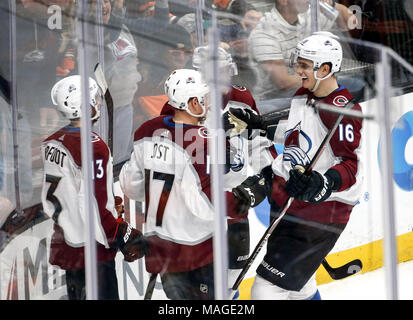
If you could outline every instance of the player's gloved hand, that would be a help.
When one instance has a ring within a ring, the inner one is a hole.
[[[262,116],[258,114],[254,111],[250,109],[244,108],[232,108],[232,106],[229,110],[230,117],[230,121],[234,123],[236,129],[238,125],[240,128],[253,129],[257,129],[266,130],[266,126],[263,121]]]
[[[244,212],[251,207],[255,207],[259,205],[266,197],[265,179],[262,174],[258,174],[249,177],[245,180],[238,186],[232,189],[232,192],[239,201],[241,207],[241,205],[245,206]]]
[[[316,171],[312,171],[307,175],[304,174],[304,168],[301,166],[295,166],[295,168],[289,171],[290,178],[286,183],[286,190],[289,195],[290,196],[299,201],[306,201],[312,203],[319,203],[324,201],[332,194],[333,188],[334,183],[332,177],[327,173],[324,175]]]
[[[136,229],[131,227],[128,223],[122,220],[118,219],[118,223],[117,230],[114,240],[110,246],[112,248],[119,249],[123,253],[125,261],[132,262],[141,258],[149,253],[149,243],[145,237],[140,231]]]
[[[248,123],[242,119],[249,117],[246,115],[254,112],[247,109],[241,109],[235,108],[231,108],[223,114],[223,126],[227,136],[231,137],[235,136],[240,135],[248,128]]]
[[[222,114],[223,120],[223,127],[225,131],[225,132],[229,133],[232,131],[228,131],[235,128],[235,124],[230,120],[230,115],[229,111],[227,111]],[[228,133],[227,136],[229,136]]]
[[[230,123],[233,124],[233,128],[230,132],[230,136],[238,135],[243,134],[244,130],[248,130],[248,139],[253,139],[257,134],[262,136],[266,136],[269,123],[268,121],[265,121],[264,117],[258,114],[253,110],[245,108],[234,108],[230,107],[228,117]]]
[[[244,108],[234,108],[230,107],[229,110],[230,116],[230,120],[236,123],[241,123],[243,127],[250,129],[265,129],[263,124],[262,117],[254,111],[250,109]]]

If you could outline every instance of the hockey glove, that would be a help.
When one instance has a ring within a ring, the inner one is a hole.
[[[147,240],[140,231],[136,229],[131,227],[128,223],[122,220],[118,219],[117,231],[115,235],[114,240],[110,246],[112,248],[119,249],[123,253],[125,261],[132,262],[141,258],[149,253],[149,244]]]
[[[290,196],[299,201],[306,201],[312,203],[319,203],[324,201],[329,198],[333,190],[334,182],[333,178],[327,173],[324,175],[316,171],[311,171],[308,175],[304,175],[304,169],[300,166],[296,166],[295,169],[290,170],[289,174],[290,174],[289,180],[286,183],[286,190],[289,195]]]
[[[255,207],[259,205],[266,197],[265,178],[260,174],[249,177],[245,180],[237,187],[232,189],[232,191],[235,196],[239,201],[240,205],[244,205],[246,208],[245,212],[251,207]]]
[[[258,129],[265,132],[267,128],[263,121],[262,117],[258,114],[252,110],[248,109],[238,108],[229,108],[229,122],[234,125],[231,136],[234,135],[239,135],[246,129]]]

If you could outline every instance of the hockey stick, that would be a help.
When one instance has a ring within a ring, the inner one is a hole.
[[[257,256],[272,233],[281,220],[283,218],[294,199],[293,197],[289,197],[283,206],[280,211],[279,217],[277,219],[273,219],[262,237],[259,241],[249,258],[248,258],[244,267],[241,271],[232,288],[231,298],[234,296],[241,282]],[[344,117],[344,114],[340,114],[337,118],[333,126],[329,130],[327,134],[319,147],[309,165],[305,169],[304,174],[308,175],[311,171],[321,156],[322,153],[330,141],[343,117]],[[347,109],[351,109],[355,104],[354,99],[351,99],[344,108]]]
[[[151,274],[148,284],[144,297],[144,300],[151,300],[151,298],[153,293],[154,287],[155,289],[156,279],[158,274],[156,273],[152,273],[154,274]]]
[[[317,104],[313,104],[313,106],[316,110],[320,110],[331,113],[338,114],[342,114],[349,117],[370,120],[374,120],[376,116],[369,114],[363,114],[361,111],[349,109],[345,109],[324,103],[317,102]],[[282,118],[287,117],[289,113],[290,107],[284,107],[268,113],[261,114],[264,122],[264,123],[268,123],[268,126],[273,126],[277,124]]]
[[[349,262],[342,266],[335,268],[331,267],[325,259],[321,262],[323,266],[331,277],[331,278],[335,280],[339,280],[345,278],[358,272],[361,271],[362,267],[362,262],[358,259]]]
[[[103,70],[100,63],[97,63],[94,69],[94,73],[96,81],[104,93],[104,96],[106,103],[108,114],[109,119],[108,120],[109,124],[108,137],[108,145],[111,152],[113,153],[113,100],[109,90],[108,87]]]

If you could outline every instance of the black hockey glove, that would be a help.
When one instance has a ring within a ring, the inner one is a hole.
[[[286,183],[286,190],[289,195],[290,196],[299,201],[306,201],[312,203],[319,203],[324,201],[330,197],[333,190],[338,190],[338,186],[334,183],[337,178],[332,175],[330,170],[324,175],[316,171],[311,171],[309,175],[303,175],[304,168],[300,166],[296,166],[296,168],[291,170],[289,179]]]
[[[262,174],[257,174],[249,177],[245,180],[238,186],[232,189],[232,191],[235,196],[239,201],[240,205],[244,205],[245,207],[244,212],[248,210],[251,207],[255,207],[259,205],[266,197],[265,179]]]
[[[238,125],[238,127],[244,129],[255,129],[266,130],[266,125],[263,121],[262,116],[250,109],[244,108],[229,108],[230,121],[234,123],[236,130]]]
[[[131,262],[141,258],[149,253],[149,244],[147,240],[140,231],[132,227],[126,222],[122,220],[118,222],[117,231],[114,240],[110,246],[111,248],[118,249],[122,252],[126,261]]]

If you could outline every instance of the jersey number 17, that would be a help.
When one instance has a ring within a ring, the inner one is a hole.
[[[163,180],[164,182],[161,194],[159,200],[158,207],[156,215],[156,226],[161,226],[165,208],[171,191],[175,176],[173,174],[169,174],[153,171],[152,179],[157,180]],[[147,219],[150,197],[150,188],[151,170],[145,168],[145,223]]]

